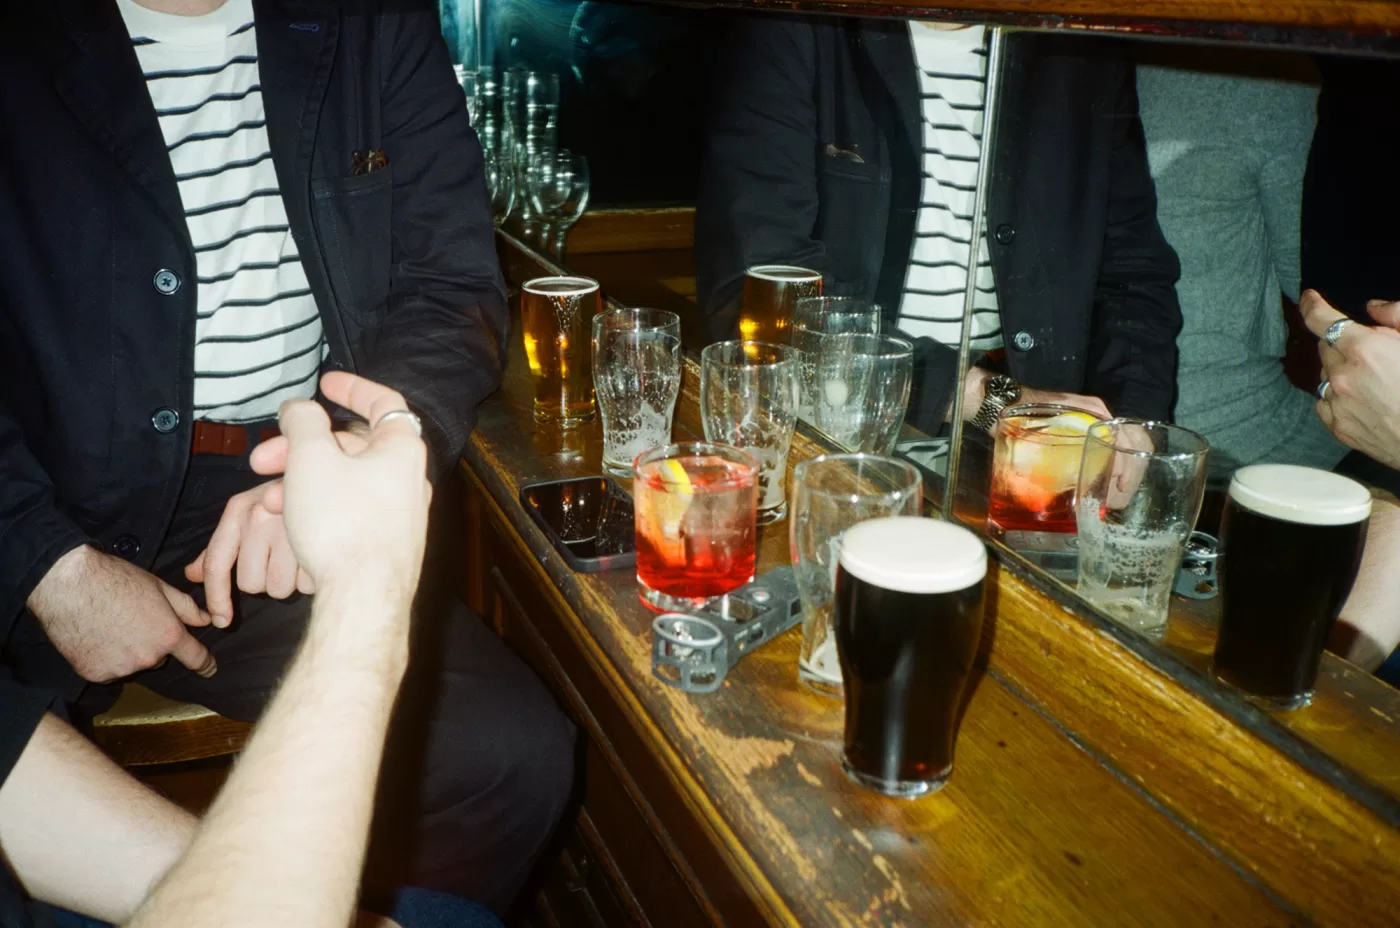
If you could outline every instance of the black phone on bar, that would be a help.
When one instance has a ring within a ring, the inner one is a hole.
[[[520,496],[523,506],[571,568],[575,571],[589,573],[636,566],[635,531],[631,496],[614,481],[602,475],[529,484],[521,487]]]

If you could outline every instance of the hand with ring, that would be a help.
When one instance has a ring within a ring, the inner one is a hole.
[[[1400,468],[1400,302],[1371,301],[1367,309],[1380,325],[1368,326],[1352,321],[1327,303],[1316,291],[1305,291],[1299,304],[1307,327],[1318,338],[1324,378],[1317,388],[1317,415],[1342,443],[1392,467]]]
[[[284,473],[280,506],[290,547],[320,594],[351,589],[378,597],[386,594],[411,597],[416,587],[423,554],[431,486],[427,479],[427,449],[419,434],[421,426],[399,393],[389,388],[346,372],[331,372],[322,377],[321,388],[326,398],[372,423],[361,451],[350,455],[335,440],[326,411],[313,400],[284,402],[279,418],[282,435],[258,445],[249,457],[252,468],[260,474]]]

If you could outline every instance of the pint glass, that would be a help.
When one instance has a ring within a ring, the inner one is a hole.
[[[1232,479],[1223,516],[1219,565],[1222,614],[1214,660],[1215,675],[1265,707],[1296,709],[1310,702],[1324,645],[1358,572],[1371,510],[1371,495],[1363,485],[1335,473],[1292,465],[1264,464],[1241,467]]]
[[[571,424],[590,420],[596,413],[591,359],[590,328],[593,317],[601,308],[601,296],[597,281],[579,277],[548,277],[534,279],[523,285],[521,299],[524,345],[534,385],[534,416],[537,421]]]
[[[740,336],[742,340],[761,341],[788,344],[791,336],[791,326],[796,302],[802,298],[821,295],[822,289],[822,276],[817,272],[803,268],[783,265],[759,265],[748,269],[744,283],[740,321]]]
[[[911,798],[941,789],[951,774],[962,700],[973,670],[981,632],[986,554],[982,541],[965,528],[927,518],[895,517],[862,522],[843,534],[836,581],[835,614],[836,639],[845,688],[844,769],[857,783],[885,794]]]

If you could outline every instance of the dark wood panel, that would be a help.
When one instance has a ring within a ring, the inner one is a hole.
[[[1033,29],[1078,29],[1197,40],[1355,50],[1395,55],[1400,52],[1400,7],[1391,0],[795,0],[706,0],[705,6],[763,11],[801,12],[997,23]]]
[[[694,206],[676,206],[672,207],[618,208],[588,210],[569,231],[566,242],[566,253],[571,256],[596,253],[691,249],[694,239]]]
[[[954,779],[940,795],[914,804],[891,801],[854,788],[839,770],[840,704],[807,692],[796,681],[797,632],[789,633],[744,660],[717,693],[695,698],[660,684],[650,675],[649,614],[639,606],[630,572],[584,575],[569,571],[515,502],[523,482],[597,472],[597,423],[572,431],[569,456],[550,452],[561,438],[530,421],[530,385],[515,341],[502,392],[485,405],[463,471],[496,535],[491,553],[556,667],[553,672],[647,830],[714,923],[807,925],[888,924],[1212,924],[1375,924],[1400,903],[1400,885],[1389,862],[1400,858],[1396,831],[1357,802],[1347,789],[1258,736],[1250,720],[1222,713],[1190,686],[1129,650],[1100,627],[1002,569],[993,578],[985,675],[967,704]],[[653,910],[620,847],[638,842],[594,817],[598,832],[649,920]],[[760,571],[787,560],[785,523],[760,532]],[[698,425],[692,371],[688,370],[677,415],[677,435]],[[806,438],[794,444],[793,462],[822,449]],[[532,273],[538,259],[506,255],[505,262]]]

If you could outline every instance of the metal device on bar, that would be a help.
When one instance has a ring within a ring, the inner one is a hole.
[[[719,688],[730,669],[744,656],[801,621],[801,606],[793,569],[789,565],[775,569],[724,597],[717,605],[695,614],[669,613],[658,616],[653,622],[653,674],[665,683],[691,693],[713,692]]]
[[[1173,586],[1173,592],[1184,597],[1199,600],[1214,598],[1218,592],[1217,569],[1219,554],[1217,538],[1203,532],[1193,531],[1184,546],[1182,561]]]

